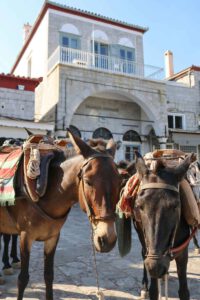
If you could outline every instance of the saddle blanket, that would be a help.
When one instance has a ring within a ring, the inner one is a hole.
[[[132,216],[133,211],[134,201],[137,195],[139,187],[140,184],[139,179],[137,174],[134,174],[134,175],[130,177],[125,186],[121,192],[121,196],[119,201],[117,205],[117,211],[125,214],[126,218]]]
[[[23,150],[20,148],[8,153],[0,152],[0,206],[9,205],[14,205],[15,199],[14,179],[18,164],[22,154]]]

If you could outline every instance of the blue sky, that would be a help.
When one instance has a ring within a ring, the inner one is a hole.
[[[145,64],[161,67],[164,67],[164,51],[171,50],[174,55],[174,70],[177,72],[192,65],[196,65],[200,66],[200,40],[199,36],[200,30],[200,0],[173,0],[169,1],[161,0],[125,0],[121,1],[117,0],[57,0],[56,2],[70,6],[86,10],[133,24],[139,25],[145,27],[149,27],[149,31],[144,34],[144,52]],[[22,46],[23,29],[23,24],[27,22],[33,25],[45,0],[0,0],[0,72],[9,73],[14,62]]]

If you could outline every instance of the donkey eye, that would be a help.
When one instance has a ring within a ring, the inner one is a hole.
[[[84,181],[88,186],[92,186],[91,180],[90,182],[88,179],[86,179],[84,180]]]
[[[143,203],[136,203],[135,208],[141,210],[145,209],[144,208],[144,207]]]

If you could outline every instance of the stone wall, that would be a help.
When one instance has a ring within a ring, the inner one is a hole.
[[[34,99],[35,97],[34,92],[28,91],[23,91],[11,89],[4,88],[0,88],[0,116],[3,117],[7,117],[19,119],[29,120],[33,120],[34,118]]]

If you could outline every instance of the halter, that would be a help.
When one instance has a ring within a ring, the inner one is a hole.
[[[78,177],[82,186],[83,196],[83,200],[85,207],[87,215],[91,223],[94,223],[98,221],[103,221],[114,220],[115,218],[115,213],[105,216],[95,216],[93,211],[91,207],[89,206],[89,202],[85,194],[84,184],[83,175],[84,174],[83,170],[86,165],[92,160],[100,157],[109,158],[113,159],[112,158],[112,157],[108,155],[100,153],[96,153],[94,154],[86,160],[83,163],[79,172]]]
[[[172,238],[170,247],[166,250],[164,254],[160,255],[156,254],[148,254],[147,252],[146,257],[148,258],[159,259],[168,255],[170,255],[171,259],[172,259],[176,256],[183,250],[187,247],[190,241],[195,234],[197,230],[197,228],[194,228],[192,232],[188,238],[179,246],[175,248],[173,247],[175,239],[176,231],[177,233],[178,224],[176,224],[174,232]],[[147,184],[143,184],[140,186],[140,190],[151,189],[165,189],[173,191],[179,193],[179,189],[178,188],[168,184],[162,183],[145,183]],[[144,232],[143,231],[144,237],[146,240],[145,236]]]
[[[144,184],[140,186],[140,190],[149,189],[165,189],[177,192],[178,193],[179,193],[179,189],[178,188],[168,184],[162,183],[147,183],[145,184]]]

